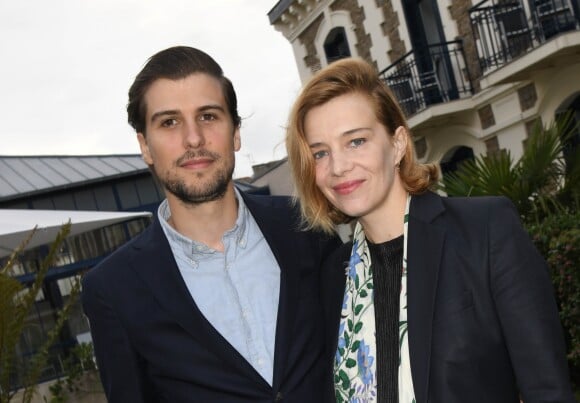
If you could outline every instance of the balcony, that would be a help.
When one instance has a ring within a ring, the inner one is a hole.
[[[433,105],[444,103],[462,98],[469,97],[472,93],[472,87],[465,61],[461,40],[443,43],[433,44],[421,49],[415,49],[409,52],[379,73],[381,77],[393,92],[407,117],[415,115]]]
[[[531,71],[554,64],[554,60],[563,59],[576,53],[580,46],[578,0],[532,0],[525,2],[518,0],[484,0],[469,10],[479,61],[484,77],[489,76],[487,80],[490,85],[527,79]],[[504,72],[499,71],[517,60],[521,61]]]

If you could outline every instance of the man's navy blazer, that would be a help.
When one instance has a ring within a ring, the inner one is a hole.
[[[515,209],[508,199],[500,197],[444,198],[430,192],[412,198],[409,215],[408,239],[407,312],[412,380],[417,403],[517,403],[521,397],[524,402],[574,402],[566,362],[563,335],[547,267],[521,225]],[[352,242],[338,249],[325,263],[322,274],[323,296],[327,326],[327,362],[332,365],[337,346],[338,330],[346,278],[344,268],[348,262]]]
[[[157,219],[140,235],[122,247],[85,275],[82,296],[83,306],[90,323],[97,361],[107,397],[112,403],[146,402],[321,402],[326,401],[324,384],[326,367],[321,357],[324,350],[323,314],[320,299],[319,271],[325,257],[339,245],[339,241],[317,233],[299,230],[299,210],[290,207],[290,198],[243,195],[245,203],[259,226],[281,269],[279,304],[276,330],[273,386],[269,385],[241,355],[215,330],[198,309],[181,276],[167,240]]]

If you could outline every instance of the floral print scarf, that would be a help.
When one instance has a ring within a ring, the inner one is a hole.
[[[339,327],[338,342],[334,368],[335,393],[337,402],[368,403],[377,402],[376,365],[376,341],[375,314],[373,302],[373,293],[374,287],[372,273],[371,259],[364,232],[359,221],[356,225],[353,237],[353,246],[348,266],[346,270],[346,284]],[[407,325],[407,257],[408,219],[411,196],[408,195],[404,218],[404,239],[403,268],[400,299],[399,334],[400,358],[398,378],[399,392],[399,403],[414,403],[415,399],[411,375]]]

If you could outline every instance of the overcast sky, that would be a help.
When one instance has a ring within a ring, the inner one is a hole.
[[[27,0],[0,0],[0,155],[53,155],[130,154],[140,152],[134,133],[126,121],[127,90],[148,57],[160,50],[175,45],[187,45],[200,48],[215,58],[233,82],[239,98],[239,111],[242,118],[242,147],[237,156],[236,177],[251,175],[251,165],[282,158],[286,155],[283,143],[284,128],[289,109],[301,86],[291,45],[269,22],[267,14],[277,0]]]

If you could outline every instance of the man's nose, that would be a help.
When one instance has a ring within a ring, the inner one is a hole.
[[[185,148],[197,148],[205,144],[205,138],[202,129],[194,122],[188,122],[184,127],[183,137],[184,143]]]

